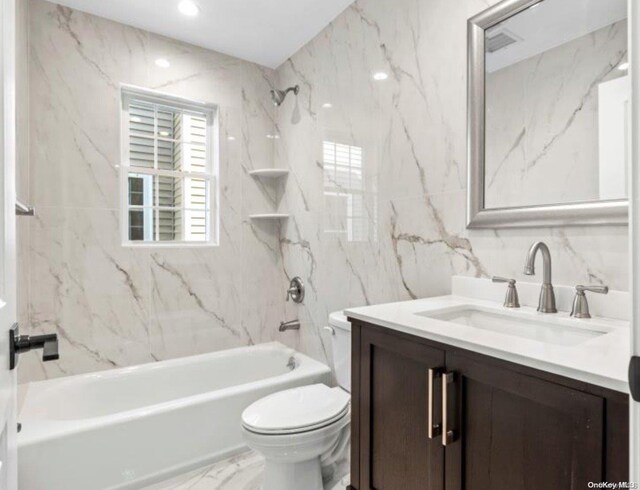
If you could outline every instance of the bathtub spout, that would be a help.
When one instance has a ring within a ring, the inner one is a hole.
[[[285,322],[281,322],[279,327],[279,331],[282,332],[289,330],[299,330],[300,328],[300,324],[299,320],[291,320],[293,321]]]

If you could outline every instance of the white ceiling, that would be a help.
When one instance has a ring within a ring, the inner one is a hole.
[[[56,3],[132,26],[273,68],[278,66],[315,36],[354,1],[352,0],[196,0],[201,12],[197,17],[186,17],[179,13],[177,6],[180,0],[49,0]]]

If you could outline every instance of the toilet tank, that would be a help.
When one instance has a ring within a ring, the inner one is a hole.
[[[338,385],[348,392],[351,392],[351,325],[341,311],[332,313],[329,315],[329,324],[332,329],[331,341],[334,364],[334,368]]]

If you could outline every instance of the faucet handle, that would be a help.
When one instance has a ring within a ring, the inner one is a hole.
[[[590,285],[586,286],[582,285],[575,286],[576,292],[573,303],[571,314],[572,317],[586,319],[591,318],[591,317],[585,291],[588,291],[600,294],[608,294],[609,289],[608,286],[596,285]]]
[[[498,276],[493,276],[492,278],[492,282],[497,283],[509,283],[510,286],[516,284],[516,280],[514,279],[506,278]]]
[[[504,302],[504,307],[509,308],[518,308],[520,307],[518,295],[516,287],[516,280],[514,279],[501,277],[497,276],[492,276],[492,282],[497,283],[508,283],[507,291]]]
[[[576,292],[580,292],[584,293],[584,291],[588,291],[601,294],[608,294],[609,290],[608,286],[598,285],[590,285],[586,286],[582,285],[577,285],[576,287],[575,285]]]

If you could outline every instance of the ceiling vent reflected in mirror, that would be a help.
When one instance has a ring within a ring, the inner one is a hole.
[[[502,32],[499,32],[487,38],[486,43],[486,51],[489,53],[493,53],[500,50],[505,48],[519,41],[519,39],[514,34],[507,30],[503,30]]]

